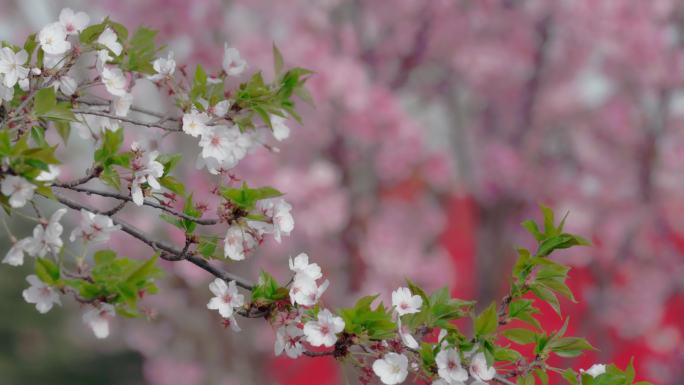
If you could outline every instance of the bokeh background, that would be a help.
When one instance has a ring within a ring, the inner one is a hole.
[[[306,250],[333,281],[324,301],[330,307],[345,306],[361,293],[378,292],[386,296],[408,276],[431,289],[448,285],[455,296],[489,302],[504,294],[516,244],[530,245],[531,239],[518,225],[525,217],[538,218],[537,204],[543,202],[560,212],[569,211],[568,228],[591,239],[595,245],[560,256],[573,267],[571,284],[581,304],[562,303],[571,317],[571,333],[587,336],[601,350],[582,358],[558,363],[585,368],[597,361],[625,364],[635,355],[639,376],[660,385],[684,384],[684,2],[676,0],[274,0],[158,0],[76,1],[0,0],[0,38],[17,43],[56,18],[63,6],[88,12],[95,21],[107,15],[133,29],[141,24],[160,30],[160,41],[174,51],[177,62],[219,69],[224,41],[240,49],[253,70],[271,67],[271,44],[278,44],[288,64],[304,66],[317,72],[310,82],[316,108],[303,106],[304,126],[297,126],[277,157],[263,150],[249,157],[235,173],[255,184],[271,184],[287,193],[295,208],[296,231],[283,245],[268,243],[248,262],[238,267],[253,278],[261,266],[283,279],[287,276],[286,257]],[[206,310],[208,276],[191,265],[170,264],[161,294],[147,300],[152,320],[117,321],[113,335],[104,343],[95,340],[81,323],[76,304],[68,304],[42,316],[20,299],[24,275],[5,265],[0,268],[0,384],[234,385],[241,384],[332,384],[355,383],[355,376],[328,360],[273,358],[273,334],[267,326],[243,322],[244,332],[236,335],[221,328],[217,317]],[[146,250],[122,236],[110,243],[130,256],[146,257]],[[208,183],[189,160],[179,171],[199,190]],[[175,233],[139,215],[131,219],[172,239]],[[149,97],[143,85],[135,90],[136,99],[161,110],[167,106]],[[552,328],[559,326],[559,319],[549,311],[543,321]]]

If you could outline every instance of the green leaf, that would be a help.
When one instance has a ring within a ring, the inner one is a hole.
[[[222,196],[238,206],[246,210],[252,209],[258,200],[267,199],[282,196],[282,193],[274,188],[270,187],[265,187],[254,189],[248,187],[246,183],[245,183],[239,188],[222,188],[221,191]]]
[[[116,258],[117,253],[112,250],[98,250],[93,256],[93,258],[96,265],[103,265],[112,263]]]
[[[573,385],[577,385],[578,381],[577,380],[578,374],[572,369],[568,368],[562,373],[562,377],[571,384]]]
[[[277,47],[274,42],[273,47],[273,51],[274,69],[274,73],[275,73],[277,77],[282,71],[284,64],[283,58],[281,53]]]
[[[583,338],[577,337],[564,337],[551,340],[548,345],[547,348],[561,357],[575,357],[581,355],[586,350],[594,350],[596,349]]]
[[[531,374],[529,374],[525,376],[518,377],[517,382],[518,385],[535,385],[535,383],[534,376]]]
[[[492,303],[476,318],[474,328],[477,336],[483,336],[488,335],[495,332],[497,328],[498,324],[498,317],[497,313],[496,304]]]
[[[539,368],[536,368],[534,372],[536,375],[540,380],[542,384],[543,385],[548,385],[549,379],[548,374],[543,370]]]
[[[353,308],[340,309],[338,312],[345,322],[345,331],[358,335],[366,335],[370,338],[384,339],[393,336],[396,332],[396,326],[392,319],[391,314],[387,311],[382,303],[378,304],[374,310],[371,306],[378,296],[367,296],[359,299]]]
[[[548,303],[559,316],[561,315],[560,305],[556,296],[553,292],[545,287],[539,283],[534,283],[530,285],[530,290],[539,298],[544,301]]]
[[[139,27],[129,41],[128,56],[128,61],[126,69],[147,74],[152,74],[156,73],[153,67],[152,62],[155,58],[157,51],[154,41],[157,33],[158,32],[144,27]]]
[[[497,347],[494,356],[494,360],[497,361],[515,362],[522,358],[521,354],[515,350],[501,347]]]
[[[422,298],[423,302],[423,307],[425,308],[429,308],[430,306],[430,302],[429,298],[424,290],[418,286],[412,281],[410,279],[406,278],[407,285],[409,289],[413,295],[418,295]]]
[[[166,175],[158,179],[160,185],[166,188],[176,194],[181,196],[185,196],[185,189],[183,183],[179,181],[174,177],[170,175]]]
[[[39,117],[48,113],[56,107],[57,103],[55,92],[52,87],[46,87],[48,88],[43,88],[37,91],[34,98],[34,111]]]
[[[261,271],[258,282],[252,290],[252,301],[262,304],[267,304],[288,298],[290,292],[285,288],[280,286],[275,279],[271,275],[264,271]]]
[[[533,343],[536,341],[537,335],[536,333],[527,329],[515,328],[513,329],[507,329],[502,332],[505,337],[515,343],[522,345]]]
[[[44,282],[49,285],[54,285],[60,278],[60,270],[58,266],[51,260],[46,258],[36,258],[35,267],[35,271],[37,276]]]

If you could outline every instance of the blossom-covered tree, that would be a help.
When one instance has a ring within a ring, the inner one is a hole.
[[[215,278],[208,288],[214,294],[205,307],[218,312],[222,323],[237,333],[241,330],[236,317],[262,319],[276,329],[275,351],[290,356],[331,357],[358,369],[359,381],[395,384],[411,379],[450,384],[496,382],[506,384],[548,383],[549,373],[556,373],[572,384],[603,384],[628,385],[636,382],[632,362],[624,369],[599,363],[586,370],[563,369],[547,361],[553,356],[574,357],[594,348],[583,338],[566,336],[569,320],[561,310],[558,294],[575,301],[566,281],[570,267],[550,258],[552,252],[589,243],[581,237],[564,231],[565,218],[557,222],[552,211],[542,205],[543,223],[528,221],[523,224],[538,244],[535,248],[519,248],[507,296],[477,312],[476,302],[453,298],[445,287],[429,293],[411,280],[393,293],[389,308],[373,294],[354,301],[352,306],[331,312],[322,300],[331,280],[323,280],[323,269],[305,254],[289,259],[290,279],[281,283],[264,269],[255,283],[234,272],[234,263],[249,258],[268,238],[280,243],[296,229],[291,207],[280,190],[269,186],[255,187],[248,171],[235,166],[257,150],[264,156],[278,157],[278,143],[291,135],[285,119],[302,120],[295,103],[313,101],[305,85],[313,72],[301,67],[287,68],[281,52],[273,45],[273,76],[257,71],[237,80],[249,67],[237,49],[224,45],[221,70],[207,72],[201,64],[193,70],[176,66],[173,54],[162,55],[155,41],[156,31],[141,26],[130,35],[126,27],[108,18],[92,25],[86,13],[63,9],[57,22],[50,23],[18,45],[3,41],[0,69],[3,104],[0,113],[0,145],[2,189],[0,200],[8,216],[21,216],[37,223],[31,235],[18,238],[5,220],[5,228],[13,244],[3,261],[12,266],[22,265],[27,255],[36,262],[24,298],[43,314],[61,302],[60,295],[72,298],[83,306],[83,321],[100,340],[109,336],[111,322],[120,316],[133,318],[147,315],[140,299],[157,293],[162,263],[193,265]],[[63,179],[60,171],[74,145],[72,131],[77,131],[93,159],[77,178]],[[121,232],[150,249],[145,260],[123,257],[120,250],[89,248]],[[188,160],[200,172],[212,175],[202,202],[196,200],[201,191],[179,177],[174,169]],[[169,111],[164,113],[138,106],[133,90],[144,83],[158,92],[156,97],[169,99]],[[149,208],[159,220],[175,228],[171,238],[128,222]],[[565,322],[559,330],[547,331],[535,316],[538,303],[547,303]],[[82,244],[80,254],[65,246],[61,221],[69,209],[80,215],[81,224],[72,231],[70,241]],[[194,144],[186,154],[165,149],[164,140],[171,137]],[[108,206],[84,201],[84,196],[97,196],[114,203]],[[510,344],[533,345],[533,354],[513,349]],[[527,323],[529,327],[509,327],[515,320]],[[46,208],[53,212],[48,219],[42,215]],[[248,301],[237,287],[250,293]]]

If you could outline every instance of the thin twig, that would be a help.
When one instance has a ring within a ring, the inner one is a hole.
[[[151,128],[158,128],[167,131],[178,132],[182,131],[180,127],[176,128],[172,128],[166,127],[162,125],[157,122],[145,122],[138,120],[109,113],[103,111],[74,109],[72,113],[76,114],[91,115],[104,117],[117,120],[136,125]]]
[[[171,261],[186,260],[207,271],[213,275],[226,281],[235,281],[237,285],[247,290],[252,290],[254,286],[251,282],[239,276],[221,269],[212,265],[207,261],[190,253],[184,255],[182,250],[174,246],[161,241],[151,239],[139,229],[118,218],[112,217],[113,222],[121,227],[121,230],[125,232],[146,244],[156,251],[160,251],[165,252],[177,258],[164,258]],[[83,204],[77,202],[59,193],[54,193],[57,200],[64,205],[75,210],[79,210],[84,209],[96,214],[103,214],[103,211],[98,210]]]
[[[202,219],[193,217],[181,212],[176,211],[166,206],[146,200],[143,201],[143,205],[159,209],[180,218],[194,222],[200,225],[214,225],[220,223],[220,219],[214,218]],[[88,194],[117,199],[121,201],[132,202],[132,197],[118,193],[104,191],[100,191],[83,187],[70,186],[63,184],[56,184],[55,187],[58,187]]]

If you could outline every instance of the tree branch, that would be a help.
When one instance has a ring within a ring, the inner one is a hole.
[[[159,209],[180,218],[194,222],[200,225],[214,225],[220,223],[220,220],[216,218],[210,218],[206,219],[196,218],[174,210],[166,206],[145,200],[143,201],[143,205]],[[88,194],[117,199],[121,201],[132,202],[132,197],[118,193],[94,190],[89,188],[72,186],[65,184],[55,184],[54,187],[58,187]]]
[[[121,121],[135,125],[147,127],[152,128],[158,128],[166,131],[177,132],[182,131],[180,127],[176,128],[172,128],[166,127],[162,125],[158,122],[144,122],[134,119],[126,117],[119,116],[109,113],[102,111],[95,110],[73,109],[73,113],[75,114],[92,115],[99,116]]]
[[[139,229],[118,218],[111,217],[114,224],[119,225],[123,231],[144,243],[156,251],[162,251],[162,256],[165,260],[174,261],[186,260],[205,270],[218,278],[228,281],[235,281],[237,285],[247,290],[252,290],[254,286],[251,282],[241,277],[214,266],[204,259],[193,254],[193,252],[183,254],[183,250],[162,241],[152,240]],[[64,205],[75,210],[79,210],[84,209],[96,214],[100,214],[104,215],[104,212],[79,203],[59,193],[54,193],[57,200]],[[167,257],[163,257],[165,252]],[[172,257],[168,257],[169,253]]]

